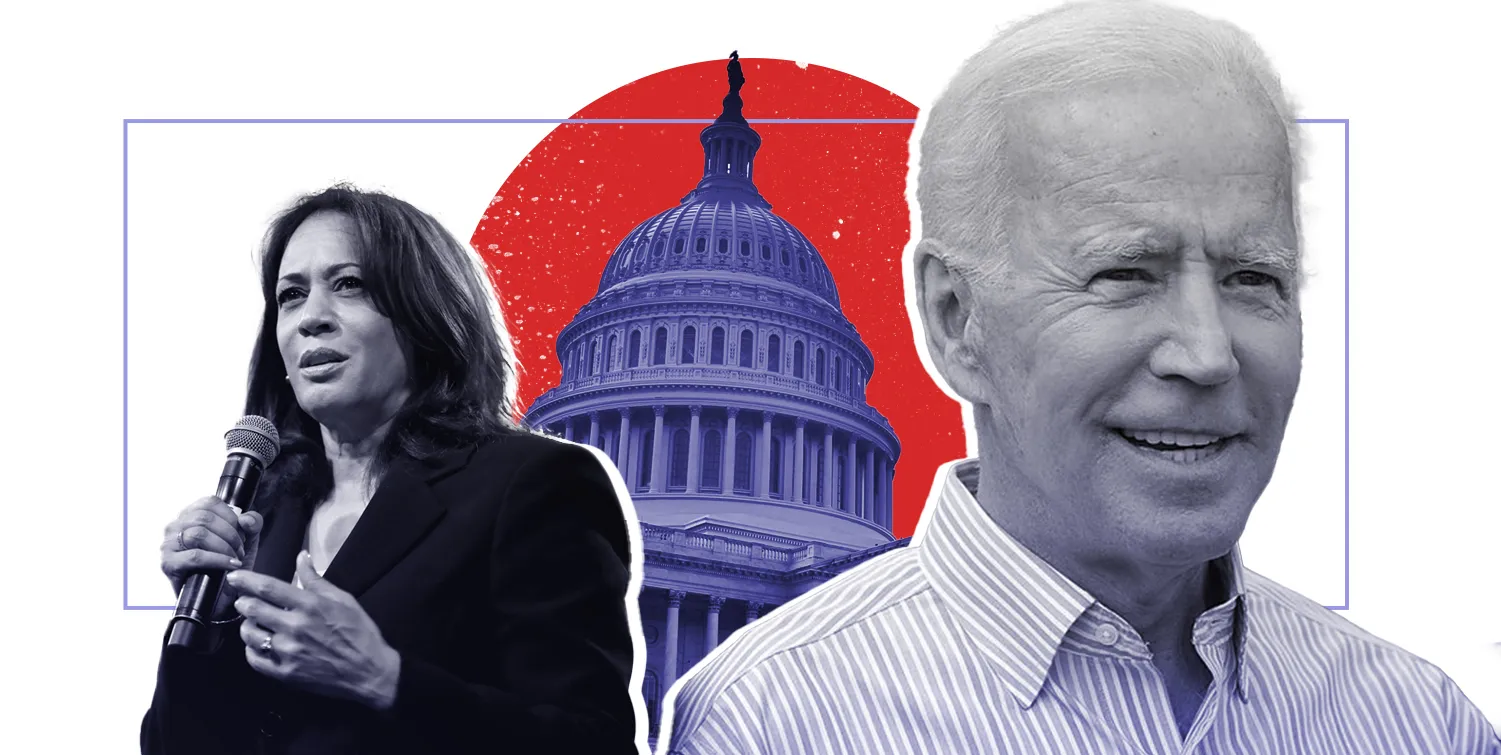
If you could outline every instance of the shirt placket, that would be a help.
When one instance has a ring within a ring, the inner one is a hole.
[[[1220,755],[1205,744],[1215,722],[1222,720],[1222,713],[1233,692],[1235,664],[1231,623],[1234,619],[1233,608],[1221,607],[1201,616],[1194,628],[1195,647],[1212,676],[1211,685],[1184,742],[1182,755]]]

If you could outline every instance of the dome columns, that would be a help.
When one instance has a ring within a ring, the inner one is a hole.
[[[770,411],[762,411],[762,417],[763,421],[760,442],[760,458],[764,460],[770,460],[772,455],[772,424],[774,413]],[[771,476],[772,464],[764,462],[758,465],[760,473],[757,488],[759,498],[771,498]]]
[[[616,459],[616,464],[627,484],[628,490],[631,486],[627,470],[630,469],[630,457],[629,450],[631,445],[630,441],[631,435],[630,408],[620,408],[620,428],[618,436]]]
[[[889,529],[893,450],[876,434],[860,429],[858,422],[812,419],[793,412],[770,409],[731,407],[685,402],[652,405],[649,425],[640,413],[647,407],[579,410],[543,422],[542,427],[552,434],[574,437],[608,453],[632,493],[725,496],[800,504],[827,508]]]
[[[805,460],[806,454],[805,428],[808,420],[800,416],[795,419],[794,466],[793,495],[791,500],[795,503],[804,503]]]
[[[843,492],[840,509],[846,513],[857,514],[859,496],[856,495],[857,450],[856,436],[852,433],[848,438],[848,450],[843,462],[844,480]]]
[[[663,451],[664,441],[664,427],[665,405],[654,405],[653,410],[655,419],[652,440],[652,466],[650,474],[650,492],[655,493],[664,492],[665,485],[664,460],[665,455]]]
[[[821,504],[825,506],[831,506],[835,499],[834,486],[834,472],[833,443],[834,437],[833,428],[825,425],[823,437],[823,450],[822,481],[823,489]]]
[[[677,590],[671,590],[668,594],[668,601],[666,639],[666,653],[664,673],[664,688],[669,688],[676,679],[677,673],[677,668],[681,604],[687,596],[685,591]]]
[[[701,440],[700,419],[702,411],[702,405],[691,405],[690,410],[690,426],[688,460],[688,493],[697,493],[700,487],[702,470],[701,453]]]
[[[735,455],[734,450],[737,444],[737,437],[736,422],[739,409],[731,407],[727,409],[727,430],[721,445],[724,461],[721,465],[722,474],[720,488],[721,492],[733,492],[735,477]]]

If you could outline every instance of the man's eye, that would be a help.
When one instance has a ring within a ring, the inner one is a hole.
[[[1237,286],[1258,287],[1266,287],[1281,288],[1281,282],[1275,277],[1269,274],[1252,270],[1244,270],[1233,273],[1227,281]]]
[[[1148,271],[1137,268],[1123,268],[1104,271],[1094,277],[1099,280],[1105,280],[1119,282],[1149,282],[1154,279]]]

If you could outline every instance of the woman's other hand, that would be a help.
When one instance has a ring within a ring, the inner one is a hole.
[[[243,570],[230,573],[227,580],[242,594],[234,606],[245,618],[240,631],[246,647],[247,662],[257,672],[319,694],[357,701],[377,710],[387,710],[395,701],[401,660],[398,652],[385,642],[378,627],[353,596],[328,582],[313,569],[310,556],[304,551],[297,559],[297,574],[303,589],[269,576]]]

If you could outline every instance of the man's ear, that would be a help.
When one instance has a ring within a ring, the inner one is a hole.
[[[978,356],[980,332],[975,316],[975,304],[970,284],[959,267],[959,262],[944,244],[924,238],[914,250],[914,276],[917,304],[923,327],[923,337],[934,366],[959,396],[974,404],[988,404],[981,388],[985,382]]]

